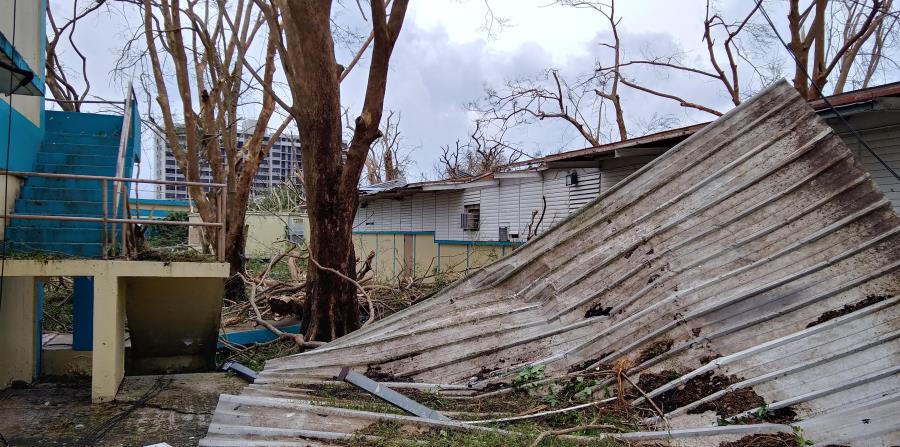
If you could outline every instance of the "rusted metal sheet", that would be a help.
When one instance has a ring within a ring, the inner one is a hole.
[[[791,430],[783,424],[757,424],[718,427],[719,419],[735,421],[753,411],[793,412],[793,424],[815,443],[853,445],[895,445],[900,443],[900,244],[900,220],[846,146],[785,81],[780,81],[717,120],[606,192],[589,205],[507,257],[480,270],[421,303],[313,351],[268,362],[259,379],[240,396],[222,396],[204,445],[306,445],[343,439],[381,419],[401,417],[403,425],[434,427],[438,423],[418,418],[307,405],[301,386],[331,381],[344,366],[422,383],[445,384],[443,392],[479,396],[491,394],[484,387],[511,381],[527,365],[543,365],[549,377],[599,365],[624,364],[653,400],[665,400],[709,376],[728,378],[724,387],[702,391],[696,399],[665,408],[666,416],[684,445],[713,445],[741,434]],[[747,395],[760,400],[759,408],[703,410],[727,399]],[[614,435],[627,439],[663,439],[667,432]],[[475,429],[472,424],[442,423]],[[317,415],[331,412],[326,423]]]

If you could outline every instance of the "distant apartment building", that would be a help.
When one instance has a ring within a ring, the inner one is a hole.
[[[261,162],[252,185],[253,194],[259,194],[272,187],[289,181],[299,172],[301,165],[300,141],[297,135],[282,134],[272,148],[267,158]],[[170,146],[165,138],[157,136],[154,147],[155,157],[155,174],[157,179],[171,181],[186,181],[185,177],[178,167]],[[157,190],[157,199],[167,199],[184,200],[189,198],[186,186],[160,185]],[[247,120],[242,123],[238,133],[238,147],[242,147],[251,136],[255,121]],[[213,183],[212,173],[209,165],[204,159],[201,163],[200,172],[200,181],[206,183]],[[183,146],[186,141],[183,133],[179,133],[179,141]],[[270,139],[266,136],[264,142]]]

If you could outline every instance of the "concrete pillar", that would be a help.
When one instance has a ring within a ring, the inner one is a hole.
[[[124,337],[125,305],[123,281],[111,272],[99,272],[94,278],[93,354],[92,359],[92,401],[96,403],[108,401],[113,399],[124,376]]]
[[[38,310],[36,287],[36,279],[32,277],[4,277],[2,288],[2,303],[0,303],[0,389],[7,387],[11,382],[16,381],[32,382],[35,378],[37,371],[37,364],[38,348],[40,341],[37,324]]]

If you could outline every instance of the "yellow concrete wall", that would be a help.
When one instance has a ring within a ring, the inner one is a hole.
[[[35,277],[9,277],[4,278],[3,285],[2,304],[0,304],[0,389],[7,387],[13,381],[22,381],[30,383],[33,379],[35,370],[36,352],[38,342],[36,325],[37,309]]]
[[[93,276],[94,281],[93,349],[91,353],[92,401],[97,402],[112,400],[124,375],[124,344],[126,293],[126,282],[138,278],[152,278],[166,280],[173,278],[206,278],[203,284],[221,284],[230,274],[226,263],[211,263],[81,260],[6,260],[3,287],[3,302],[0,308],[0,387],[4,387],[12,380],[32,381],[35,371],[35,358],[38,336],[36,329],[37,303],[35,285],[36,278],[55,276]],[[195,283],[187,279],[179,288],[185,289],[187,283]],[[167,315],[174,311],[169,307]]]
[[[439,270],[444,273],[455,272],[462,272],[466,270],[467,266],[467,245],[445,244],[440,244],[439,251]]]
[[[356,255],[362,262],[372,250],[376,253],[373,269],[378,280],[388,282],[396,281],[397,275],[401,274],[406,259],[411,259],[414,263],[414,270],[410,269],[414,276],[420,278],[430,276],[436,271],[444,273],[463,273],[468,269],[478,268],[500,259],[513,251],[513,247],[493,245],[436,244],[433,234],[373,233],[356,233],[353,238]],[[407,237],[412,237],[414,241],[411,246],[412,254],[407,254],[405,241]],[[427,277],[426,282],[434,279]]]
[[[224,291],[225,278],[164,278],[155,277],[151,278],[125,278],[126,313],[131,339],[131,374],[159,374],[179,372],[196,372],[212,369],[218,335]]]
[[[437,257],[438,247],[434,240],[433,234],[417,234],[415,237],[415,276],[422,277],[431,275],[437,267]]]
[[[267,258],[276,255],[284,250],[284,246],[275,241],[287,238],[287,220],[291,217],[286,214],[270,214],[248,213],[245,222],[247,229],[245,252],[246,256],[250,258]]]
[[[275,241],[287,238],[287,222],[291,219],[298,218],[303,220],[304,234],[309,235],[309,224],[306,215],[301,213],[261,213],[251,212],[246,215],[245,224],[247,228],[245,253],[248,258],[268,258],[279,253],[285,248]],[[201,246],[200,231],[199,227],[189,227],[188,244],[199,250]],[[191,214],[188,220],[192,222],[200,222],[199,214]]]
[[[499,259],[504,256],[504,246],[472,245],[469,248],[469,268],[477,268],[491,263]]]
[[[70,349],[43,349],[41,356],[41,376],[90,376],[92,367],[92,351],[74,351]]]

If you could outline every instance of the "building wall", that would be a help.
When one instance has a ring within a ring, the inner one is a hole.
[[[43,136],[44,118],[44,101],[42,96],[27,96],[15,94],[10,96],[0,94],[0,153],[0,168],[23,171],[31,171]],[[34,84],[42,88],[44,76],[44,8],[45,0],[20,1],[16,3],[12,0],[0,0],[0,32],[22,58],[24,62],[35,74]],[[9,166],[5,166],[8,152]]]
[[[354,226],[357,257],[363,260],[370,250],[377,252],[373,267],[379,279],[389,281],[395,279],[407,261],[414,259],[415,271],[461,272],[487,264],[511,252],[515,245],[527,242],[529,226],[544,232],[653,160],[654,156],[643,155],[605,160],[596,168],[551,169],[537,173],[521,173],[497,179],[497,184],[475,188],[445,191],[419,192],[400,198],[362,198],[365,207],[358,210]],[[883,115],[860,115],[853,123],[870,147],[896,171],[900,172],[900,124],[875,122],[875,116],[885,119]],[[873,179],[900,214],[900,184],[850,133],[842,132],[841,136],[870,173]],[[481,225],[477,232],[461,230],[459,218],[465,205],[480,204]],[[406,255],[403,237],[411,233],[416,234],[415,256]],[[510,242],[499,242],[499,226],[508,226],[511,237]],[[567,185],[565,177],[573,172],[579,177],[576,185]]]
[[[895,210],[900,214],[900,182],[867,150],[858,141],[855,137],[849,134],[841,133],[841,137],[870,174],[873,181],[891,202]],[[900,173],[900,123],[859,132],[864,140],[895,172]]]
[[[133,216],[138,216],[143,219],[161,219],[166,217],[173,212],[183,212],[187,213],[191,212],[191,205],[190,201],[158,199],[137,199],[131,198],[129,202]]]
[[[252,185],[253,192],[257,194],[262,193],[267,189],[290,180],[298,172],[302,163],[300,149],[299,137],[295,135],[282,135],[273,146],[268,157],[261,162]],[[172,181],[186,181],[185,177],[178,166],[169,146],[163,137],[157,136],[154,148],[154,153],[156,179]],[[188,199],[187,187],[183,186],[165,185],[157,190],[158,198],[184,200]],[[200,181],[206,183],[213,183],[212,173],[209,164],[201,161],[200,172]],[[250,133],[238,132],[238,146],[243,145],[250,137]],[[179,142],[183,145],[187,142],[183,136],[179,136]],[[244,129],[249,127],[245,124]]]
[[[309,228],[306,216],[302,213],[271,213],[247,212],[245,223],[247,228],[245,254],[249,258],[262,258],[267,259],[279,253],[286,247],[277,241],[287,238],[289,221],[298,219],[302,220],[303,235],[309,234]],[[199,227],[189,227],[188,244],[198,250],[202,248]],[[198,214],[191,214],[188,220],[192,222],[202,221]]]

